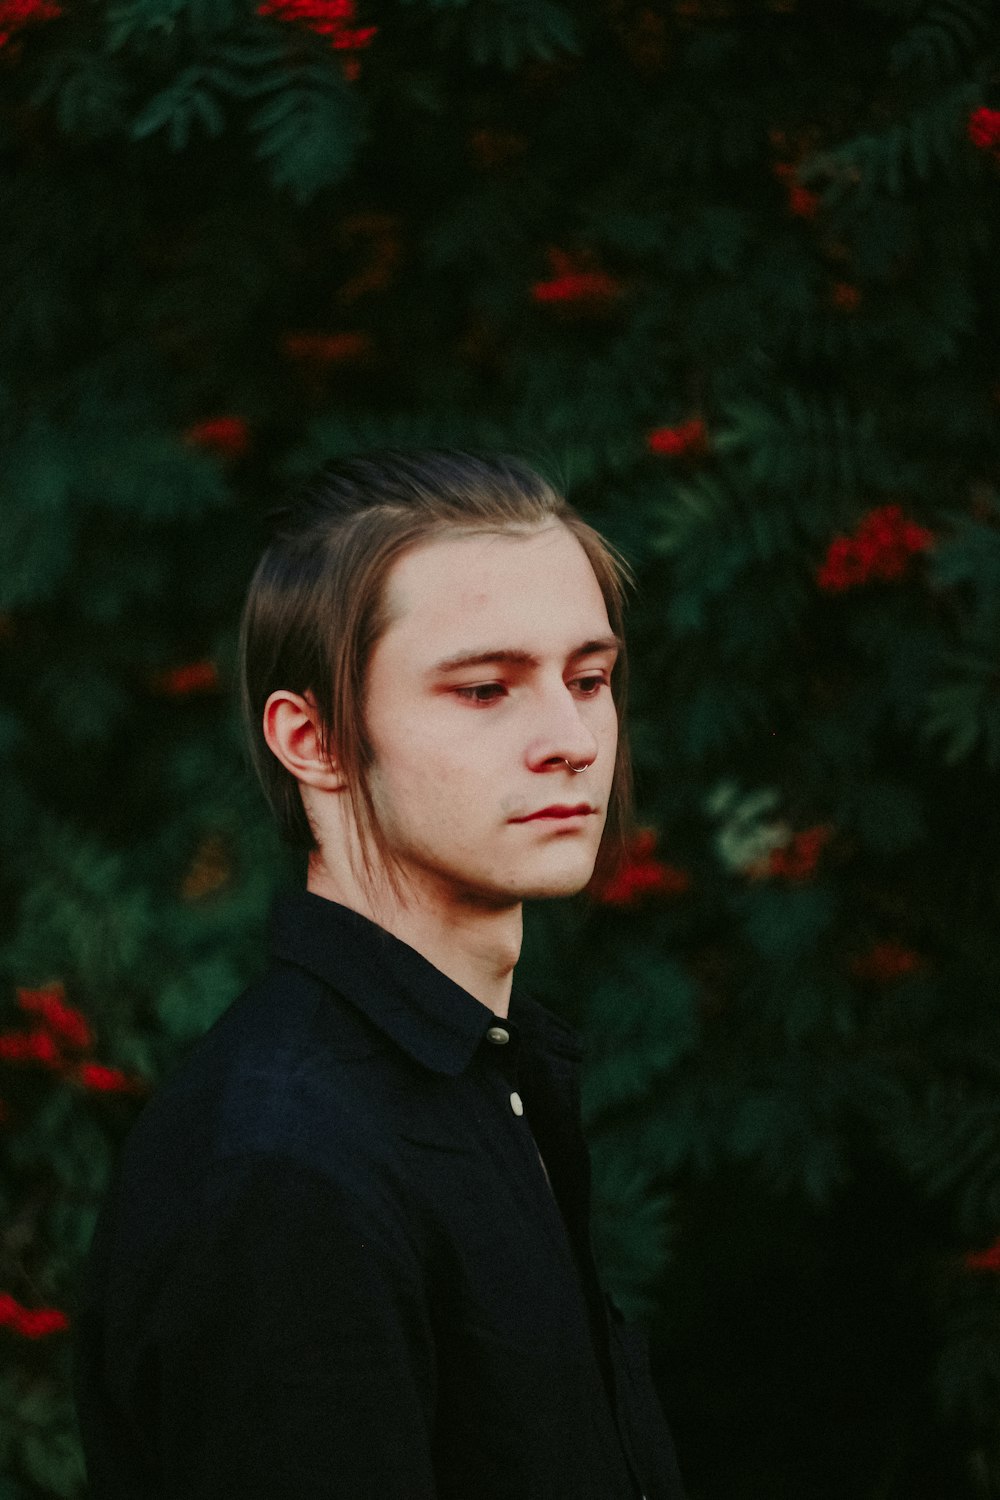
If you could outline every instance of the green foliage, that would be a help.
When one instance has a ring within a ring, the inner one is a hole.
[[[655,1173],[644,1167],[629,1166],[618,1149],[603,1150],[599,1138],[592,1147],[593,1192],[603,1209],[594,1237],[594,1256],[603,1276],[615,1289],[615,1300],[627,1319],[640,1320],[648,1317],[656,1308],[655,1288],[667,1261],[671,1231],[670,1200],[658,1184]]]
[[[160,131],[166,131],[172,149],[179,152],[187,146],[194,130],[199,127],[210,137],[219,136],[225,128],[226,120],[218,95],[231,89],[233,80],[219,67],[195,65],[184,69],[171,85],[154,96],[139,113],[132,125],[133,139],[142,140]]]
[[[18,1473],[38,1492],[67,1500],[79,1494],[84,1476],[71,1403],[66,1393],[66,1368],[61,1360],[62,1389],[51,1379],[28,1385],[14,1372],[6,1372],[0,1380],[0,1458],[11,1476]],[[31,1493],[25,1489],[15,1489],[10,1493],[17,1496]]]
[[[896,197],[933,178],[942,168],[959,176],[970,172],[972,161],[962,128],[979,95],[979,83],[964,80],[886,129],[861,134],[830,151],[814,157],[801,171],[803,182],[822,184],[829,207],[835,207],[846,192],[856,196],[862,206],[875,196],[883,193]]]
[[[655,1097],[660,1078],[668,1076],[696,1045],[697,1035],[693,985],[683,969],[651,950],[633,947],[615,954],[615,969],[591,979],[588,1030],[594,1053],[587,1080],[583,1108],[587,1126],[595,1124],[605,1112],[615,1112]]]
[[[576,53],[579,49],[576,21],[567,9],[553,0],[460,0],[430,0],[430,8],[438,10],[437,33],[443,46],[459,42],[474,65],[484,67],[497,64],[509,72],[531,59],[549,61],[564,53]]]
[[[291,86],[274,91],[252,114],[250,124],[258,136],[257,154],[269,165],[275,187],[288,189],[296,201],[304,204],[320,190],[339,183],[351,165],[361,139],[361,128],[354,105],[346,87],[327,66],[318,65],[300,69]]]
[[[768,1084],[747,1090],[739,1098],[732,1123],[732,1150],[737,1157],[757,1164],[767,1184],[779,1194],[794,1193],[819,1206],[829,1206],[836,1188],[849,1180],[849,1163],[836,1117],[843,1107],[837,1078],[810,1069],[800,1058],[789,1062]]]
[[[976,50],[986,42],[992,29],[993,9],[990,0],[940,0],[922,7],[923,13],[917,23],[892,46],[890,53],[890,69],[895,74],[911,73],[922,81],[937,83],[954,77],[964,71],[975,58]]]
[[[740,904],[743,925],[749,940],[758,953],[778,968],[794,965],[813,949],[820,938],[831,926],[836,912],[831,892],[820,886],[789,888],[763,886],[760,890],[750,891]]]
[[[987,490],[980,496],[977,517],[956,516],[953,532],[936,549],[930,565],[934,583],[954,597],[957,628],[953,634],[957,649],[941,649],[936,662],[935,683],[928,691],[924,735],[939,742],[949,765],[964,761],[974,752],[981,753],[989,769],[1000,768],[1000,703],[996,690],[1000,626],[1000,513],[995,494]]]
[[[981,743],[989,768],[1000,768],[1000,705],[996,700],[997,663],[993,655],[943,658],[942,668],[952,679],[932,689],[928,694],[928,715],[923,729],[927,737],[940,737],[944,742],[944,758],[948,764],[964,761]]]
[[[976,1088],[957,1076],[931,1083],[923,1092],[915,1109],[896,1119],[894,1149],[898,1160],[918,1179],[923,1193],[932,1200],[943,1197],[955,1200],[958,1230],[972,1244],[992,1234],[1000,1214],[1000,1150],[995,1127],[993,1086]],[[995,1045],[995,1027],[988,1041]]]
[[[18,990],[56,984],[94,1029],[92,1051],[1,1062],[0,1293],[72,1313],[77,1271],[124,1135],[147,1094],[259,968],[271,894],[302,869],[278,844],[245,762],[235,701],[235,622],[273,503],[322,460],[370,446],[452,446],[524,453],[633,564],[631,718],[641,824],[653,833],[633,891],[531,910],[519,976],[585,1031],[584,1113],[594,1157],[594,1242],[609,1288],[629,1315],[649,1319],[691,1494],[747,1500],[982,1500],[999,1482],[997,1274],[964,1261],[1000,1235],[996,922],[1000,908],[1000,506],[997,501],[997,151],[970,136],[969,116],[994,105],[1000,26],[993,0],[908,0],[594,7],[567,0],[371,0],[344,27],[377,30],[366,46],[225,0],[122,0],[27,25],[2,47],[0,712],[3,1033],[28,1034]],[[63,1334],[31,1340],[1,1329],[0,1500],[83,1499]],[[888,567],[877,547],[836,584],[823,564],[891,504],[932,537]],[[849,1307],[879,1308],[893,1337],[852,1342],[827,1302],[850,1275]],[[76,1068],[84,1057],[129,1076],[135,1093],[89,1088]],[[849,1404],[880,1357],[893,1405]],[[752,1422],[758,1367],[775,1372],[775,1396]],[[740,1329],[760,1329],[746,1359],[735,1354]],[[846,1272],[831,1246],[863,1246]],[[794,1328],[817,1328],[805,1359]]]
[[[888,488],[893,481],[893,455],[878,437],[873,411],[852,412],[842,397],[811,397],[789,390],[773,406],[762,403],[727,404],[713,442],[716,453],[734,460],[734,470],[753,493],[777,490],[789,496],[804,527],[829,526],[831,517],[857,496]],[[767,533],[764,521],[758,526],[758,544],[763,557],[787,545],[789,538]]]
[[[120,133],[126,126],[128,94],[127,80],[113,59],[105,55],[80,49],[55,54],[45,59],[39,70],[39,81],[32,99],[34,107],[52,106],[59,128],[67,136],[85,139],[96,139]]]
[[[164,39],[181,30],[189,30],[199,37],[212,37],[229,29],[241,14],[241,9],[230,0],[122,0],[106,9],[106,44],[111,52],[116,52],[135,40]]]

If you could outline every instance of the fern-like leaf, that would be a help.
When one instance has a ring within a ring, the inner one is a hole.
[[[530,60],[551,61],[560,55],[575,54],[580,50],[575,18],[553,0],[473,0],[469,4],[441,19],[438,28],[442,41],[460,43],[477,66],[499,65],[509,72]]]
[[[258,136],[257,154],[269,165],[273,184],[288,190],[296,201],[304,204],[322,189],[339,183],[349,171],[362,137],[362,128],[356,105],[341,77],[329,66],[317,63],[300,69],[291,85],[284,86],[259,105],[251,119],[251,127]]]
[[[926,183],[937,171],[952,177],[960,175],[967,157],[964,123],[981,92],[980,83],[967,80],[878,133],[866,132],[805,162],[798,172],[803,183],[823,188],[827,203],[831,206],[848,194],[855,194],[861,207],[880,194],[900,196],[916,183]]]
[[[238,92],[238,83],[225,71],[211,64],[188,66],[172,83],[149,100],[132,123],[132,139],[141,140],[163,131],[167,132],[170,145],[174,151],[184,150],[198,125],[210,137],[220,136],[226,126],[226,116],[218,97],[220,93]]]
[[[921,18],[890,51],[890,69],[896,75],[909,73],[919,78],[935,82],[951,79],[963,72],[970,58],[985,41],[995,22],[995,7],[992,0],[936,0],[927,6]]]

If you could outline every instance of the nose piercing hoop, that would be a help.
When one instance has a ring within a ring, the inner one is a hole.
[[[593,761],[584,764],[580,766],[575,766],[570,763],[568,759],[564,758],[565,763],[574,774],[580,774],[587,769],[593,764]]]

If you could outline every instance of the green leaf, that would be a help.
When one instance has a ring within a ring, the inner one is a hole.
[[[203,1033],[234,998],[240,987],[240,977],[227,960],[220,958],[204,960],[189,966],[183,976],[168,981],[158,988],[156,996],[157,1012],[168,1035],[186,1041]]]
[[[590,1045],[588,1062],[583,1081],[583,1113],[588,1126],[605,1114],[614,1113],[644,1097],[696,1047],[698,1032],[695,985],[684,969],[645,944],[636,944],[615,954],[613,965],[594,982],[588,993],[586,1028]]]
[[[865,846],[877,855],[892,856],[914,848],[927,837],[927,829],[920,802],[913,790],[895,782],[854,778],[845,793],[834,820],[839,826],[849,822]]]
[[[225,33],[243,14],[234,0],[119,0],[111,9],[108,18],[108,46],[111,51],[119,50],[136,39],[143,40],[158,33],[170,36],[176,32],[189,31],[200,37]]]
[[[724,420],[713,434],[713,449],[731,462],[753,487],[765,490],[779,489],[796,500],[796,515],[810,532],[829,525],[829,511],[817,500],[836,498],[839,505],[891,471],[893,461],[878,437],[874,411],[853,411],[842,397],[816,398],[790,388],[777,392],[773,402],[730,402],[724,406]]]
[[[200,123],[207,136],[216,137],[223,132],[226,122],[225,114],[216,96],[220,92],[232,93],[240,91],[238,81],[231,79],[223,70],[211,65],[195,65],[186,68],[170,86],[154,96],[139,113],[133,122],[131,132],[133,139],[142,140],[166,129],[172,150],[179,151],[187,146],[195,125]]]
[[[305,203],[321,190],[338,184],[348,173],[364,135],[355,99],[332,67],[312,66],[298,70],[293,79],[258,107],[249,124],[258,137],[257,155],[268,163],[274,186],[287,189],[298,203]]]
[[[53,102],[60,129],[68,136],[98,138],[116,133],[125,127],[128,86],[124,73],[105,54],[79,50],[57,53],[45,61],[39,83],[32,96],[32,104],[39,106]]]
[[[964,72],[969,59],[986,40],[995,18],[992,0],[943,0],[928,5],[918,23],[893,45],[889,54],[891,71],[896,75],[910,73],[926,81],[939,82]]]
[[[747,936],[762,957],[783,965],[795,963],[814,950],[833,922],[838,906],[831,890],[824,886],[810,885],[789,888],[775,884],[760,886],[743,894],[737,904]]]
[[[18,437],[8,441],[0,486],[0,507],[3,511],[4,544],[0,551],[0,609],[9,609],[50,600],[55,596],[71,564],[77,540],[79,522],[70,505],[74,460],[66,434],[46,421],[36,421]]]
[[[484,67],[497,64],[511,72],[527,60],[551,61],[561,53],[578,54],[580,46],[576,23],[571,14],[552,0],[470,0],[469,4],[438,21],[438,33],[445,43],[459,41],[477,66]]]
[[[795,1194],[818,1207],[826,1207],[834,1190],[848,1175],[846,1145],[841,1120],[842,1108],[835,1079],[825,1076],[796,1056],[777,1072],[770,1084],[746,1090],[737,1098],[729,1145],[736,1158],[755,1162],[776,1191]]]
[[[985,739],[991,765],[996,763],[994,747],[1000,713],[1000,698],[993,683],[997,665],[986,663],[982,669],[965,680],[942,685],[930,691],[927,696],[927,716],[922,727],[922,735],[925,740],[944,739],[943,755],[946,764],[953,765],[967,759],[981,739]]]
[[[663,1189],[654,1166],[635,1162],[634,1154],[615,1138],[600,1138],[590,1143],[593,1172],[593,1250],[603,1280],[627,1319],[642,1318],[656,1309],[655,1287],[667,1262],[672,1232],[670,1197]]]
[[[979,82],[964,81],[877,133],[865,132],[831,150],[817,154],[799,168],[802,182],[825,188],[825,201],[831,206],[850,193],[862,205],[883,193],[898,197],[916,183],[926,183],[934,174],[956,176],[971,169],[971,154],[965,135],[964,124],[981,91]]]

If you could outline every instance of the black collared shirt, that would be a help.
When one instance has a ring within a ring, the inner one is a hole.
[[[75,1389],[93,1500],[636,1500],[681,1500],[671,1441],[652,1385],[644,1335],[625,1323],[598,1283],[590,1248],[589,1160],[580,1127],[578,1034],[515,987],[506,1019],[497,1016],[406,944],[354,911],[303,890],[281,897],[274,912],[272,967],[221,1016],[145,1108],[128,1138],[94,1238],[76,1316]]]

